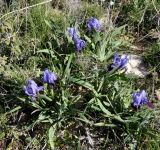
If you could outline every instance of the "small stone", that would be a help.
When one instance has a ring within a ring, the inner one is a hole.
[[[160,100],[160,89],[156,90],[155,89],[155,93],[158,100]]]
[[[110,1],[110,6],[113,6],[114,4],[114,2],[112,1]]]
[[[130,54],[129,55],[129,61],[126,66],[126,72],[124,73],[136,76],[142,78],[147,77],[145,76],[149,74],[145,65],[143,61],[143,57],[141,56]]]

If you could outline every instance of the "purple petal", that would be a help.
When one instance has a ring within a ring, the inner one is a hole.
[[[117,66],[118,64],[118,67],[121,63],[121,59],[120,56],[116,53],[115,52],[113,63],[114,64]]]
[[[68,31],[69,36],[72,37],[73,42],[74,41],[78,38],[79,38],[78,32],[76,28],[72,27],[73,28],[69,28]]]
[[[101,27],[99,20],[95,18],[91,17],[88,21],[87,23],[88,29],[89,31],[94,30],[98,31],[99,29],[100,31],[100,25]]]
[[[27,88],[28,87],[24,86],[24,91],[26,95],[30,96],[31,94],[28,93]]]
[[[135,106],[139,106],[141,102],[141,101],[140,97],[138,93],[134,93],[133,98],[132,96],[133,102],[134,107]]]
[[[28,80],[26,87],[25,85],[24,88],[25,94],[29,96],[36,96],[37,92],[37,89],[38,87],[34,80]]]
[[[120,56],[117,52],[116,54],[115,52],[113,61],[112,65],[113,69],[114,67],[118,67],[122,69],[126,67],[126,63],[127,65],[129,58],[128,60],[128,55],[122,56]]]
[[[38,87],[37,88],[38,93],[39,91],[43,91],[44,89],[44,87],[42,86]]]
[[[132,95],[132,102],[133,106],[140,106],[148,103],[147,95],[145,91],[146,90],[143,90],[139,92],[134,92]]]
[[[27,83],[28,84],[37,86],[37,85],[34,80],[29,79]]]
[[[57,81],[57,76],[52,72],[51,72],[47,69],[46,69],[43,74],[43,82],[50,84],[54,84],[55,82],[56,79]]]
[[[57,78],[56,74],[52,73],[52,76],[54,81],[58,79]]]
[[[48,76],[49,72],[48,69],[45,69],[44,73],[43,74],[43,82],[47,82],[48,80]]]
[[[124,58],[121,58],[121,68],[124,68],[128,62],[129,60],[128,55],[125,55]]]
[[[76,47],[77,51],[81,51],[86,45],[86,42],[85,41],[81,39],[77,39],[76,42]]]
[[[142,90],[141,93],[142,97],[146,97],[146,94],[145,90]]]

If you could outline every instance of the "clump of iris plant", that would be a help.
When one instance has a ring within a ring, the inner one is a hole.
[[[134,92],[132,95],[132,103],[133,107],[137,108],[143,105],[147,105],[151,108],[155,108],[154,107],[152,103],[148,101],[147,95],[145,91],[146,90],[143,90],[139,92]]]
[[[111,70],[115,68],[117,68],[124,69],[126,66],[129,60],[128,55],[121,56],[117,53],[116,52],[114,56],[113,63],[111,65]]]
[[[78,34],[78,32],[76,28],[74,27],[70,28],[69,27],[68,32],[69,36],[73,38],[72,39],[76,47],[76,50],[79,52],[81,52],[84,47],[85,49],[86,43],[84,40],[82,40]]]
[[[43,73],[43,82],[46,83],[51,84],[49,85],[54,85],[56,80],[57,80],[57,78],[56,74],[52,72],[47,69],[45,69],[45,71]]]
[[[101,27],[100,21],[98,19],[91,17],[87,22],[87,26],[89,31],[93,31],[94,30],[99,31]]]
[[[25,85],[24,88],[25,94],[32,97],[32,100],[36,100],[34,99],[36,98],[38,93],[40,92],[38,91],[43,91],[44,87],[43,89],[43,86],[39,86],[38,88],[38,86],[35,82],[34,80],[28,80],[27,83],[26,87]]]

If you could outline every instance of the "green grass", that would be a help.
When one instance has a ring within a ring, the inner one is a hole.
[[[157,32],[159,29],[157,22],[158,10],[160,6],[160,2],[149,0],[143,1],[139,0],[135,1],[131,0],[126,3],[120,1],[109,7],[109,2],[83,1],[79,8],[79,4],[75,11],[66,1],[60,0],[54,4],[48,3],[30,8],[26,11],[14,12],[1,19],[0,30],[0,113],[0,146],[2,142],[3,149],[14,149],[17,147],[20,149],[83,149],[125,149],[132,150],[136,149],[149,150],[159,150],[160,144],[159,121],[159,103],[157,99],[152,96],[155,89],[159,89],[159,39],[147,35],[153,29]],[[139,79],[127,76],[120,70],[108,71],[107,67],[111,64],[115,51],[122,54],[129,53],[140,53],[145,56],[147,64],[151,70],[151,74],[156,72],[158,75],[155,83],[153,75],[152,78]],[[23,91],[23,87],[28,79],[34,79],[38,85],[43,85],[42,78],[45,67],[57,74],[58,78],[54,87],[44,85],[45,91],[40,93],[36,101],[30,101]],[[149,109],[146,105],[135,110],[131,106],[131,93],[141,89],[147,90],[149,100],[154,103],[156,109]],[[74,44],[71,39],[67,34],[67,28],[77,26],[81,36],[88,43],[82,53],[76,53]],[[101,32],[88,33],[86,23],[91,16],[101,19],[105,16],[108,21]],[[17,10],[26,6],[25,0],[14,4],[8,8],[6,7],[1,16],[5,15],[8,12]],[[144,43],[146,51],[142,53],[132,49],[140,43]],[[43,1],[38,0],[28,2],[28,5],[38,4]]]

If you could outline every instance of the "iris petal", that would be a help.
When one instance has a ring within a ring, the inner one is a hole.
[[[100,26],[100,21],[97,19],[92,17],[88,20],[87,25],[89,31],[96,30],[96,31],[100,30],[101,24]]]
[[[38,87],[38,86],[35,82],[34,80],[28,80],[27,84],[28,85],[24,86],[24,91],[26,95],[31,96],[32,96],[32,99],[34,96],[35,98],[38,92],[43,90],[42,86],[40,87]]]
[[[143,89],[142,91],[138,92],[134,92],[132,95],[132,102],[133,106],[137,106],[135,107],[141,106],[148,103],[148,101],[146,93]]]
[[[86,42],[85,41],[81,39],[77,39],[76,42],[76,47],[77,51],[81,51],[86,45]]]
[[[118,67],[122,69],[125,68],[129,60],[128,57],[128,55],[124,55],[123,57],[116,53],[115,53],[114,57],[113,62],[111,65],[112,69],[116,67]]]
[[[74,27],[70,28],[69,27],[68,32],[69,36],[72,37],[73,42],[74,41],[78,38],[79,38],[78,32],[76,28]]]
[[[50,84],[55,84],[56,79],[57,81],[57,76],[52,72],[51,72],[47,69],[46,69],[43,74],[43,82]]]

